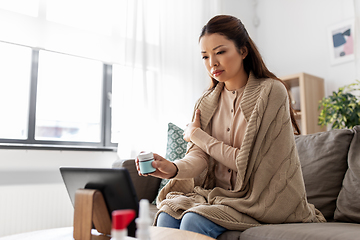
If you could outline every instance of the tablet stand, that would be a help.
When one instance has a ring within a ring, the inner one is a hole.
[[[111,231],[111,222],[109,214],[102,194],[100,191],[91,189],[77,189],[75,196],[74,219],[74,229],[73,236],[75,240],[106,240],[110,239]],[[91,230],[94,224],[95,230],[104,235],[92,235]]]

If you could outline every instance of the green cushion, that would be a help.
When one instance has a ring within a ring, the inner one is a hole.
[[[166,154],[165,158],[170,161],[173,161],[178,159],[182,159],[185,155],[187,147],[187,143],[183,138],[183,136],[184,130],[172,123],[168,123],[168,132],[167,145]]]
[[[169,123],[168,125],[167,146],[165,158],[170,161],[181,159],[184,157],[187,149],[187,143],[183,138],[183,136],[184,130],[172,123]],[[162,179],[162,180],[159,187],[159,191],[166,185],[169,180],[167,179]],[[153,203],[155,204],[156,198]]]

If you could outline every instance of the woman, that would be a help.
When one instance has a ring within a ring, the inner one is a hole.
[[[193,121],[187,125],[183,138],[190,143],[185,157],[172,163],[156,154],[153,165],[156,169],[152,176],[171,179],[158,195],[157,202],[158,212],[155,223],[159,226],[172,227],[198,232],[215,238],[226,230],[243,230],[266,223],[319,222],[326,221],[321,213],[307,202],[306,194],[293,133],[300,134],[290,105],[287,91],[283,83],[267,69],[257,49],[240,20],[231,16],[222,15],[212,18],[203,28],[199,39],[203,62],[212,81],[210,89],[200,98],[195,107]]]

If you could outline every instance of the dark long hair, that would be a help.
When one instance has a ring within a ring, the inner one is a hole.
[[[209,34],[217,33],[223,35],[228,39],[233,41],[236,47],[239,52],[243,47],[247,47],[248,54],[243,62],[245,72],[249,75],[251,71],[256,78],[268,78],[275,79],[283,83],[286,88],[285,83],[274,74],[268,70],[255,44],[250,37],[245,27],[241,21],[237,18],[232,16],[226,15],[218,15],[209,20],[209,21],[202,29],[199,39],[200,40],[204,35]],[[291,120],[295,133],[296,134],[300,134],[300,130],[298,125],[295,119],[295,114],[290,102],[289,100]],[[211,77],[212,83],[211,81],[210,89],[215,87],[217,85],[218,81]]]

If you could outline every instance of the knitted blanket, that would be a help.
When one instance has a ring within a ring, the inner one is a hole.
[[[272,224],[302,222],[325,222],[325,218],[313,205],[308,203],[299,160],[294,138],[293,130],[290,118],[289,102],[286,88],[280,81],[269,79],[256,79],[251,73],[240,104],[240,106],[248,124],[240,151],[236,157],[237,177],[233,190],[226,190],[215,186],[214,168],[216,160],[209,156],[207,169],[195,179],[180,180],[172,179],[160,192],[157,199],[157,206],[160,210],[157,215],[161,212],[165,212],[179,220],[187,212],[195,212],[230,230],[242,230],[263,224]],[[224,86],[223,82],[218,84],[214,89],[205,93],[199,100],[195,107],[201,109],[201,126],[204,131],[211,134],[210,123],[211,119],[217,107],[219,97]],[[192,149],[193,143],[189,143],[188,152]]]

